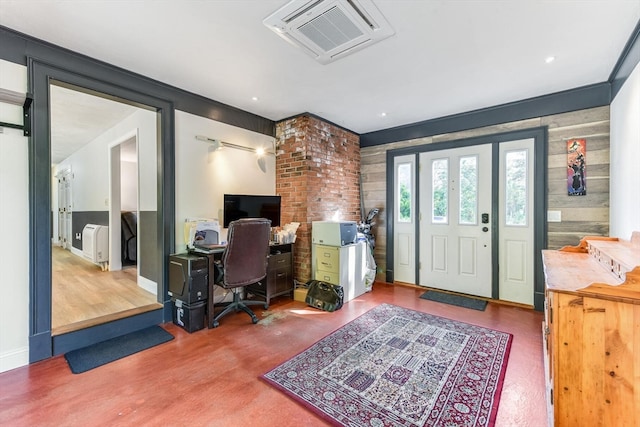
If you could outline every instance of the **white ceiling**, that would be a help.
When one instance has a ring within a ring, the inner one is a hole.
[[[136,107],[63,87],[51,84],[50,90],[51,116],[51,164],[56,164],[65,159],[91,141],[135,112]],[[132,161],[131,155],[127,161]]]
[[[372,46],[324,66],[279,37],[261,23],[263,19],[285,4],[288,0],[135,1],[85,0],[0,0],[0,24],[18,31],[160,81],[276,121],[304,112],[310,112],[358,133],[363,133],[497,105],[606,81],[640,18],[640,0],[373,0],[395,31],[395,35]],[[548,65],[544,59],[554,55],[557,59]]]

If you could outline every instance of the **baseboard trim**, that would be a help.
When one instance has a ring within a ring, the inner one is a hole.
[[[82,250],[78,249],[74,247],[71,247],[70,251],[71,253],[84,259],[83,253]]]
[[[20,367],[25,366],[29,364],[29,350],[28,346],[26,347],[21,347],[11,351],[5,352],[0,355],[0,372],[4,372]]]
[[[157,295],[157,283],[150,280],[142,276],[138,275],[137,282],[138,282],[138,286],[154,295]]]

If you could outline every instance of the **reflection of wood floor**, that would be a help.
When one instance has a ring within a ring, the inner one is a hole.
[[[52,335],[58,335],[152,310],[160,308],[161,304],[157,303],[156,296],[148,292],[137,285],[137,270],[135,266],[112,272],[107,271],[103,272],[100,267],[57,246],[52,246]]]

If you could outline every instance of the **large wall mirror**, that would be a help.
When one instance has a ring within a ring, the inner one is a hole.
[[[125,88],[135,86],[135,79],[95,67],[91,77],[74,73],[30,59],[30,89],[33,94],[33,132],[30,149],[30,215],[32,246],[30,257],[31,284],[30,361],[33,362],[167,320],[170,314],[166,285],[165,259],[173,248],[173,159],[173,109],[171,103]]]
[[[52,337],[159,308],[157,272],[148,267],[155,264],[150,256],[157,246],[157,233],[147,233],[146,222],[157,223],[157,117],[155,108],[132,105],[125,100],[116,99],[51,79],[49,84],[50,102],[50,127],[52,182],[51,194],[52,220]]]

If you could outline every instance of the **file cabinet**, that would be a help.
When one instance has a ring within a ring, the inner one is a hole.
[[[342,286],[344,291],[344,303],[361,295],[366,292],[364,277],[366,265],[364,257],[367,243],[361,242],[342,246],[333,246],[317,244],[313,244],[313,273],[314,279]]]

